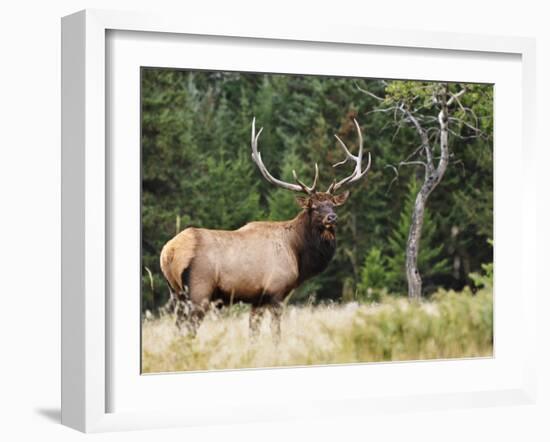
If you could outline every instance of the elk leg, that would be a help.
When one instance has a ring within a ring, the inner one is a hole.
[[[188,323],[189,335],[193,337],[196,336],[197,331],[208,310],[214,289],[211,283],[195,280],[191,280],[190,285],[187,291],[186,296],[189,301],[188,303],[190,307],[189,312],[189,318]]]
[[[176,317],[175,323],[178,329],[182,330],[186,328],[188,324],[192,307],[189,297],[189,292],[188,287],[184,287],[183,291],[179,293],[170,289],[170,296],[171,294],[170,302],[172,305],[173,311]]]
[[[191,305],[189,301],[181,300],[179,299],[175,301],[175,307],[174,312],[176,317],[175,324],[179,330],[183,330],[188,327],[191,309]]]
[[[258,338],[260,329],[261,322],[265,309],[263,306],[252,306],[250,311],[249,322],[249,335],[252,340],[256,340]]]
[[[206,308],[199,305],[193,305],[193,306],[190,312],[190,319],[188,323],[189,330],[189,334],[191,337],[195,337],[197,333],[198,328],[200,327],[201,323],[204,318],[206,314]]]
[[[178,291],[173,288],[171,284],[167,281],[169,292],[169,298],[167,302],[163,306],[159,308],[160,315],[166,315],[175,313],[177,308],[179,298]]]
[[[173,292],[171,288],[169,292],[170,294],[168,301],[161,307],[159,309],[160,314],[163,315],[170,314],[175,312],[176,304],[176,296]]]
[[[271,317],[271,328],[272,336],[274,340],[277,345],[280,341],[281,335],[281,319],[283,311],[283,307],[281,303],[274,303],[269,306]]]

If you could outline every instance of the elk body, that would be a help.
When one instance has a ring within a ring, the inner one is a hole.
[[[280,222],[251,222],[235,231],[215,230],[189,227],[167,242],[162,250],[160,258],[161,269],[170,287],[171,299],[175,305],[176,325],[194,334],[211,303],[217,301],[225,303],[242,302],[251,304],[250,323],[251,335],[257,334],[259,323],[266,308],[271,312],[272,330],[277,339],[280,335],[280,320],[283,302],[292,290],[308,279],[322,272],[328,265],[336,250],[336,228],[337,216],[334,209],[346,202],[350,192],[335,194],[342,186],[358,181],[368,172],[371,162],[369,154],[367,167],[363,171],[361,164],[363,153],[362,138],[359,126],[354,119],[359,138],[359,151],[357,156],[352,155],[343,142],[336,137],[346,155],[346,159],[333,166],[344,164],[350,159],[356,163],[353,173],[340,181],[332,183],[326,192],[316,192],[319,170],[316,163],[314,183],[309,188],[292,171],[297,184],[284,182],[273,177],[263,163],[258,147],[258,141],[262,128],[256,135],[254,119],[251,138],[252,157],[264,178],[272,184],[303,195],[296,198],[298,205],[303,209],[294,219]]]

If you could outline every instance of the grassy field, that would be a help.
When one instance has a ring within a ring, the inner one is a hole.
[[[401,299],[387,298],[379,304],[370,305],[353,303],[318,306],[287,306],[282,319],[282,340],[277,346],[271,338],[269,313],[264,316],[260,337],[252,343],[248,335],[248,308],[241,306],[210,313],[203,323],[194,339],[179,335],[174,325],[174,317],[167,315],[159,318],[145,319],[142,326],[142,368],[144,373],[286,366],[319,365],[338,363],[393,361],[489,356],[493,355],[493,299],[491,290],[483,290],[474,295],[469,292],[440,292],[427,302],[411,304]]]

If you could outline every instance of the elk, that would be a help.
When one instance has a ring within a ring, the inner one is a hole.
[[[276,340],[280,339],[280,320],[282,313],[282,303],[292,290],[308,279],[324,271],[334,255],[336,247],[336,228],[337,218],[335,208],[345,203],[349,196],[349,190],[336,194],[343,186],[357,182],[367,174],[371,164],[371,157],[369,152],[367,166],[362,170],[363,140],[359,124],[354,120],[359,140],[358,155],[353,155],[340,138],[335,136],[346,155],[345,159],[332,166],[336,167],[345,164],[349,159],[355,163],[355,168],[350,175],[338,181],[334,180],[325,192],[316,191],[319,175],[319,167],[315,163],[315,174],[312,186],[305,185],[293,170],[294,183],[285,182],[273,177],[264,164],[258,148],[258,141],[263,128],[256,134],[254,117],[252,122],[251,141],[252,159],[265,179],[273,185],[300,194],[295,198],[302,211],[293,219],[281,222],[263,221],[250,222],[237,230],[231,231],[188,227],[166,243],[160,254],[160,266],[169,286],[171,299],[175,306],[176,326],[194,335],[209,306],[218,300],[224,303],[241,302],[251,304],[249,321],[250,335],[255,337],[264,312],[269,308],[271,315],[271,330]]]

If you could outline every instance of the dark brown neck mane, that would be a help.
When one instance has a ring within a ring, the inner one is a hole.
[[[336,247],[336,238],[334,232],[328,234],[323,228],[312,225],[311,214],[306,208],[295,218],[289,223],[293,228],[294,237],[293,240],[293,248],[298,258],[299,274],[298,284],[299,284],[325,270],[334,255]]]

